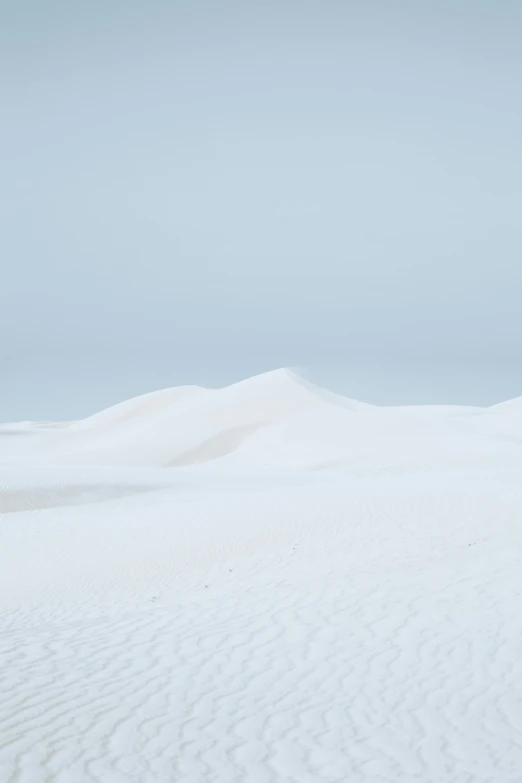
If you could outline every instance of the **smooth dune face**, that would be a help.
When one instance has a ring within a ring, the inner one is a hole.
[[[222,389],[172,388],[127,401],[80,422],[3,425],[0,429],[0,779],[15,783],[164,782],[307,781],[479,783],[515,783],[522,765],[518,727],[522,724],[520,643],[522,476],[521,409],[519,399],[486,409],[449,406],[374,407],[321,390],[287,370],[277,370]]]
[[[142,421],[161,413],[182,400],[204,390],[196,386],[186,386],[177,388],[167,389],[154,392],[120,403],[85,419],[74,423],[69,427],[74,431],[85,431],[110,428],[121,425],[134,420]]]

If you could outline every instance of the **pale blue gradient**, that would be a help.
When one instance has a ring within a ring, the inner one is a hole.
[[[0,290],[0,420],[81,416],[129,396],[176,383],[220,384],[281,365],[302,366],[311,377],[373,402],[465,402],[486,404],[522,394],[522,237],[522,105],[522,4],[502,2],[197,2],[19,2],[0,4],[0,83],[2,98],[0,203],[2,276]]]

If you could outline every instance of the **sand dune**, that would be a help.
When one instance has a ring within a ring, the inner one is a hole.
[[[188,464],[193,460],[203,461],[208,450],[210,460],[229,453],[241,442],[240,433],[248,434],[283,419],[299,410],[326,407],[342,411],[354,411],[370,407],[316,387],[288,370],[278,370],[258,376],[222,389],[204,389],[193,387],[166,390],[125,402],[68,427],[66,431],[42,442],[41,448],[48,457],[61,464],[166,466]]]
[[[116,405],[80,422],[3,425],[0,431],[0,778],[15,783],[251,783],[398,783],[518,783],[522,767],[520,683],[522,672],[520,644],[522,473],[521,407],[517,400],[484,409],[449,406],[374,407],[321,390],[288,371],[274,371],[222,389],[171,388]]]

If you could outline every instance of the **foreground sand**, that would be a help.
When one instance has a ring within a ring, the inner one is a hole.
[[[318,390],[287,371],[276,371],[219,391],[189,387],[150,394],[75,423],[5,425],[0,432],[0,780],[9,783],[166,783],[385,782],[402,783],[520,783],[522,766],[522,567],[522,400],[486,409],[438,407],[376,408]]]

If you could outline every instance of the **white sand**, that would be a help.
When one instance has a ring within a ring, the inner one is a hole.
[[[448,407],[376,408],[328,393],[282,369],[218,391],[191,387],[161,391],[121,404],[88,419],[59,426],[28,422],[0,427],[0,738],[0,783],[412,783],[519,783],[522,779],[522,401],[517,400],[487,409]]]

